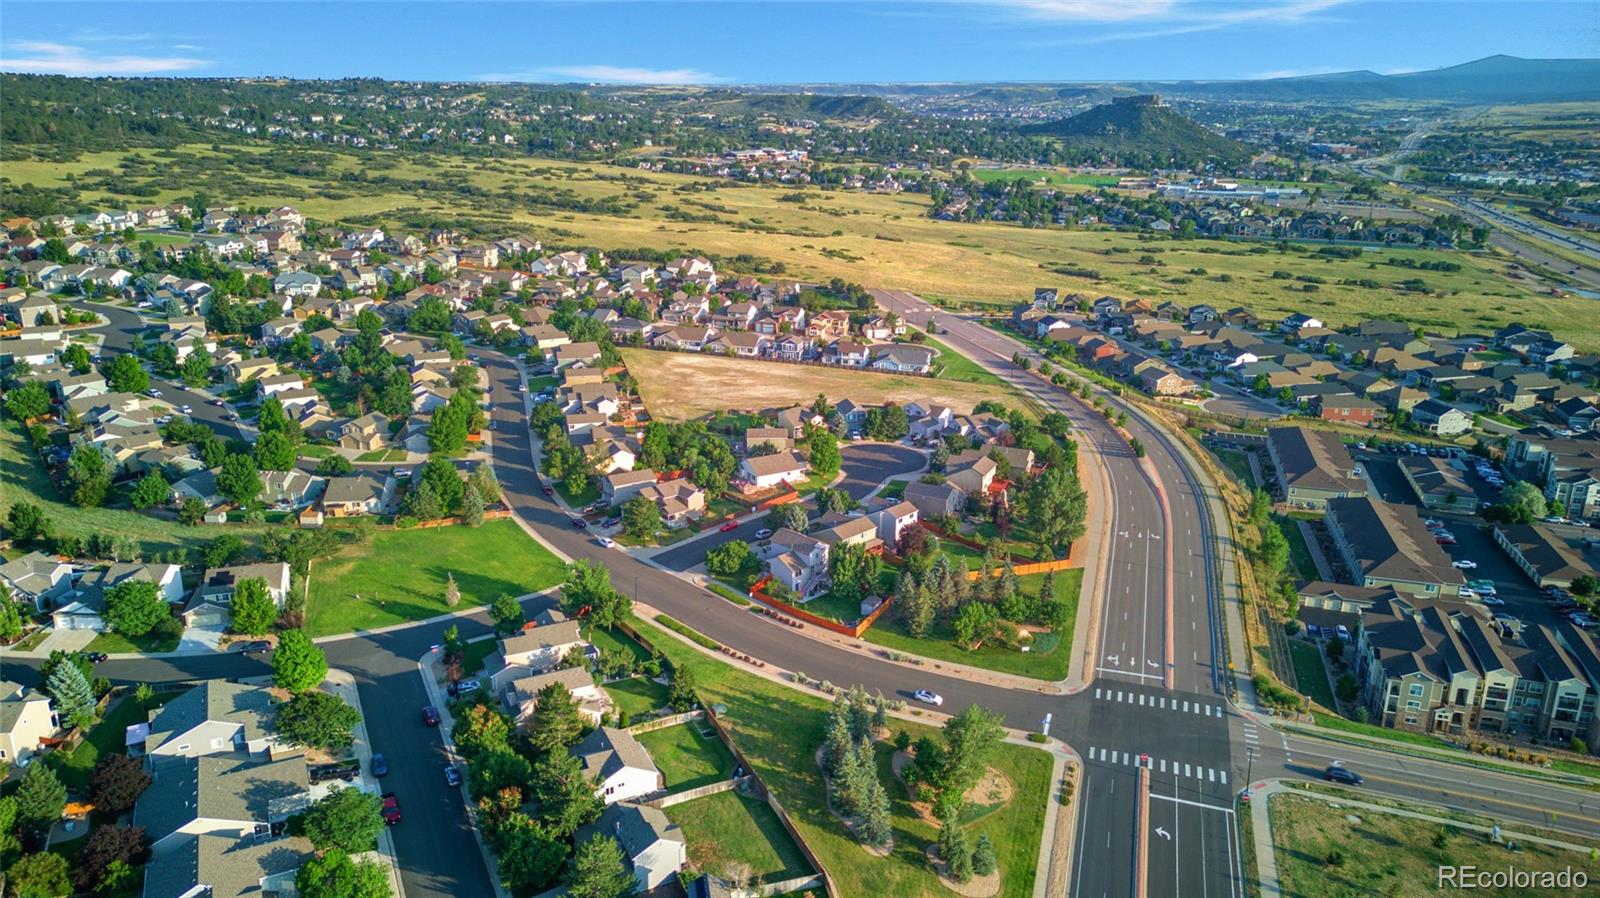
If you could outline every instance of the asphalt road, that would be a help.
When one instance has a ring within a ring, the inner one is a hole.
[[[195,421],[205,423],[225,439],[254,441],[254,430],[226,418],[229,409],[211,404],[216,395],[191,390],[181,383],[161,378],[152,373],[150,377],[151,386],[163,393],[159,401],[172,407],[174,412],[183,405],[191,406],[190,418]],[[120,306],[98,303],[78,302],[77,307],[99,313],[106,321],[92,330],[102,335],[102,356],[108,358],[111,354],[131,353],[134,336],[144,334],[148,327],[142,317],[132,310]]]
[[[837,486],[858,502],[889,478],[922,470],[928,462],[923,452],[905,446],[883,443],[859,443],[841,446],[841,471],[845,476]],[[740,522],[736,528],[728,531],[717,529],[661,550],[651,557],[655,563],[674,571],[686,571],[704,562],[706,551],[734,540],[754,541],[756,531],[766,526],[763,517]]]

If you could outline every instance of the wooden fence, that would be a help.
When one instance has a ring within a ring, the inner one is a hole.
[[[670,715],[637,724],[629,728],[629,732],[635,735],[646,733],[685,723],[702,719],[705,713],[704,711],[697,709],[692,711]]]
[[[706,718],[743,768],[750,773],[751,784],[773,811],[791,838],[821,879],[826,893],[834,898],[841,898],[842,894],[823,864],[795,826],[785,809],[755,772],[755,768],[740,750],[715,713],[707,711]],[[782,892],[763,892],[764,895],[777,894]]]
[[[1034,562],[1026,560],[1026,556],[1008,554],[1013,570],[1019,575],[1056,571],[1082,566],[1079,561],[1073,559],[1078,542],[1069,545],[1066,558],[1045,562]],[[949,540],[979,550],[986,549],[983,545],[960,534],[948,533],[929,521],[918,521],[922,527],[942,539]],[[968,572],[966,576],[969,581],[981,579],[985,573],[981,570]],[[994,568],[988,576],[999,576],[1004,568]]]
[[[892,602],[892,596],[885,598],[875,610],[854,624],[847,624],[834,620],[821,617],[793,604],[774,598],[762,588],[772,578],[766,577],[754,584],[749,593],[751,597],[772,608],[806,623],[853,638],[858,638],[876,622],[888,608]]]
[[[696,799],[733,790],[742,784],[755,780],[752,774],[723,780],[704,786],[670,794],[642,803],[660,809],[664,809]]]
[[[1018,576],[1058,571],[1079,567],[1078,563],[1070,559],[1060,559],[1055,561],[1043,562],[1033,562],[1021,564],[1013,564],[1011,568]],[[981,570],[967,572],[966,577],[967,581],[975,581],[984,578],[985,572]],[[988,572],[989,577],[998,577],[1004,572],[1005,568],[997,567]]]

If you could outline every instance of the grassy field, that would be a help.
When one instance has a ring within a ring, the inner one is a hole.
[[[717,738],[700,735],[698,722],[690,722],[639,734],[636,738],[648,752],[664,776],[666,789],[671,793],[702,787],[720,781],[731,775],[735,763],[732,753]]]
[[[97,634],[91,642],[85,647],[85,651],[99,651],[111,654],[122,653],[150,653],[169,652],[175,650],[179,642],[179,637],[159,637],[152,634],[132,638],[107,631]]]
[[[928,338],[926,344],[938,350],[939,354],[936,359],[938,378],[942,379],[962,381],[970,383],[997,386],[1003,386],[1004,382],[1000,378],[970,359],[936,339]]]
[[[1378,895],[1394,898],[1417,898],[1439,894],[1438,873],[1439,866],[1472,864],[1487,872],[1514,867],[1523,870],[1586,870],[1592,880],[1600,871],[1585,855],[1524,842],[1516,852],[1489,843],[1483,835],[1364,809],[1333,812],[1327,802],[1293,795],[1276,795],[1270,802],[1274,846],[1283,895],[1310,898],[1361,898]],[[1473,894],[1509,898],[1531,894],[1526,888],[1474,888]],[[1586,890],[1540,889],[1539,895],[1579,895]]]
[[[898,898],[947,898],[951,894],[936,878],[923,852],[936,838],[936,828],[919,818],[902,798],[903,792],[891,789],[895,848],[888,859],[875,858],[862,850],[839,822],[825,808],[823,783],[813,757],[823,738],[829,703],[821,696],[800,692],[741,671],[693,650],[666,633],[651,631],[652,640],[671,662],[693,669],[703,701],[726,704],[727,712],[722,719],[740,749],[780,801],[799,830],[838,883],[841,894],[852,896],[894,896]],[[1012,898],[1031,896],[1050,783],[1051,760],[1047,753],[1029,747],[1006,744],[998,748],[991,764],[1015,785],[1015,797],[1002,813],[991,813],[969,827],[969,843],[982,831],[987,832],[995,845],[1002,877],[1000,896]],[[906,729],[914,740],[934,730],[922,724],[894,721],[893,727]],[[1028,726],[1032,721],[1010,721],[1013,725]]]
[[[665,420],[689,420],[723,409],[757,410],[809,403],[821,392],[833,400],[848,398],[865,405],[916,400],[939,403],[965,413],[983,399],[1009,400],[1012,393],[1009,389],[942,378],[864,372],[860,370],[735,359],[710,355],[626,349],[621,352],[631,374],[638,380],[640,396],[653,417]]]
[[[615,706],[635,720],[645,713],[664,707],[667,703],[668,687],[642,676],[605,684],[603,688]]]
[[[955,302],[1009,304],[1025,298],[1038,286],[1232,307],[1244,299],[1262,316],[1302,310],[1339,325],[1375,315],[1399,315],[1432,327],[1484,329],[1515,320],[1547,327],[1583,348],[1600,348],[1600,326],[1582,298],[1544,295],[1511,256],[1425,250],[1370,250],[1359,260],[1335,260],[1253,244],[1157,239],[1133,233],[932,220],[926,195],[818,191],[804,204],[781,202],[790,186],[734,184],[724,180],[533,158],[470,160],[402,152],[302,151],[323,168],[320,176],[287,175],[264,167],[261,158],[282,148],[242,142],[218,153],[201,144],[158,150],[88,153],[73,162],[8,161],[6,175],[15,182],[60,188],[70,174],[86,209],[173,201],[200,189],[246,207],[291,203],[316,219],[418,231],[430,216],[440,214],[484,224],[503,234],[534,228],[549,246],[648,247],[673,251],[694,250],[729,257],[745,253],[785,265],[786,276],[818,281],[836,277],[870,286],[904,289]],[[1463,264],[1459,272],[1420,272],[1382,264],[1390,256],[1421,260],[1448,259]],[[1297,281],[1272,279],[1274,269],[1322,279],[1316,292],[1302,292]],[[1407,293],[1394,285],[1412,276],[1423,276],[1431,293]],[[125,160],[134,166],[111,178],[83,177],[91,169],[118,169]],[[369,180],[359,187],[337,179],[356,172]],[[716,191],[701,200],[692,192],[707,185]],[[119,192],[154,187],[154,197]],[[1339,283],[1367,279],[1375,286]]]
[[[1290,548],[1289,564],[1293,571],[1299,579],[1312,580],[1319,579],[1315,562],[1297,521],[1291,518],[1280,516],[1274,516],[1274,520],[1284,535]]]
[[[500,594],[520,595],[544,589],[561,582],[564,566],[550,552],[525,534],[513,520],[496,520],[477,528],[453,527],[375,532],[367,543],[351,547],[332,559],[316,562],[311,571],[306,626],[312,635],[332,635],[422,619],[449,612],[443,600],[447,574],[454,574],[464,608],[492,603]]]
[[[774,812],[764,802],[732,792],[725,792],[682,803],[666,810],[667,817],[683,829],[691,865],[700,871],[717,871],[733,863],[747,864],[756,881],[779,881],[808,874],[810,866]]]
[[[1009,181],[1021,178],[1034,183],[1043,183],[1055,186],[1084,186],[1091,187],[1116,186],[1119,182],[1119,176],[1086,174],[1056,169],[1019,168],[993,169],[989,168],[976,168],[971,170],[972,175],[977,181],[990,182],[1005,180]]]
[[[1291,640],[1289,645],[1297,681],[1301,692],[1323,707],[1336,710],[1338,706],[1329,683],[1318,647],[1301,640]]]
[[[49,518],[51,532],[58,536],[71,535],[86,539],[96,534],[137,540],[146,560],[178,550],[185,551],[199,547],[223,532],[244,536],[248,540],[263,529],[256,525],[240,525],[187,527],[176,522],[147,516],[128,509],[112,507],[81,508],[59,499],[44,467],[32,449],[18,422],[9,419],[0,425],[0,515],[5,515],[14,504],[25,501],[39,505]]]

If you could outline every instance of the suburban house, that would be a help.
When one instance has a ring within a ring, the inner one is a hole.
[[[786,527],[780,529],[771,537],[768,569],[774,580],[802,599],[808,597],[825,586],[829,571],[829,544],[818,539]]]
[[[228,621],[231,603],[239,582],[247,579],[260,578],[265,580],[268,594],[280,609],[290,588],[290,566],[283,562],[267,562],[211,569],[206,571],[201,583],[196,588],[183,611],[186,626],[220,627]]]
[[[58,599],[55,609],[51,611],[52,625],[57,630],[104,630],[105,593],[125,580],[154,582],[159,597],[170,604],[182,603],[184,593],[180,566],[172,564],[150,564],[118,562],[86,573],[79,577],[73,589]]]
[[[1283,485],[1284,499],[1291,506],[1323,510],[1328,499],[1365,496],[1368,489],[1362,470],[1337,433],[1312,430],[1302,427],[1278,427],[1269,429],[1266,444],[1269,456]]]
[[[994,459],[983,449],[974,449],[951,456],[946,463],[945,472],[946,482],[956,487],[969,495],[982,495],[988,491],[995,478],[998,466]]]
[[[599,726],[569,751],[581,761],[584,776],[596,784],[596,794],[608,805],[649,795],[665,788],[664,778],[646,750],[627,730]]]
[[[1312,410],[1321,420],[1370,427],[1381,416],[1383,411],[1379,405],[1371,400],[1359,397],[1346,395],[1316,397],[1312,402]]]
[[[387,448],[389,443],[389,419],[379,412],[372,412],[339,425],[328,433],[328,437],[337,441],[339,447],[365,452]]]
[[[868,513],[867,517],[876,525],[878,538],[888,547],[899,547],[903,534],[908,530],[918,526],[919,518],[919,511],[915,504],[907,500],[902,500],[891,505]]]
[[[791,441],[791,433],[785,428],[766,426],[748,428],[745,432],[745,444],[747,451],[764,444],[769,444],[775,449],[781,451],[793,448]]]
[[[188,690],[161,707],[150,712],[142,747],[149,764],[158,765],[177,759],[236,752],[268,758],[289,747],[276,739],[274,701],[267,687],[241,685],[222,680],[209,680]]]
[[[570,343],[556,347],[550,352],[556,368],[564,368],[578,363],[591,364],[597,361],[600,356],[600,348],[596,342],[584,342],[580,343]]]
[[[588,644],[581,636],[579,622],[563,620],[552,624],[538,626],[513,636],[501,638],[498,649],[485,659],[485,670],[490,671],[491,691],[501,695],[516,680],[551,670],[573,649],[588,650]]]
[[[601,481],[601,493],[604,501],[612,505],[621,505],[640,493],[643,489],[656,483],[656,474],[652,469],[643,469],[619,471],[605,476]]]
[[[598,725],[610,708],[609,697],[595,682],[588,668],[576,667],[551,671],[517,679],[511,682],[503,696],[506,707],[514,722],[520,725],[524,724],[537,706],[538,693],[549,685],[557,683],[565,686],[579,704],[579,713],[589,725]]]
[[[1477,512],[1479,503],[1475,489],[1466,479],[1462,463],[1452,459],[1444,459],[1428,456],[1403,456],[1396,459],[1395,463],[1423,506],[1433,511],[1447,511],[1470,515]]]
[[[61,560],[33,551],[0,565],[0,583],[9,589],[14,600],[30,604],[39,610],[47,610],[55,600],[69,592],[73,585],[71,564]]]
[[[270,834],[274,824],[280,824],[310,805],[307,765],[302,757],[295,756],[275,761],[262,761],[230,755],[175,758],[152,769],[152,783],[136,803],[132,823],[144,829],[151,842],[151,852],[157,857],[191,837],[206,835],[223,836],[238,840]]]
[[[1415,424],[1438,436],[1444,437],[1455,436],[1470,432],[1473,427],[1473,420],[1471,415],[1437,399],[1427,399],[1414,406],[1411,411],[1411,420]]]
[[[329,477],[322,495],[321,506],[324,513],[332,517],[346,517],[381,513],[391,505],[396,491],[397,482],[393,477],[382,473],[363,472],[354,475]]]
[[[705,492],[684,476],[676,479],[647,484],[636,494],[656,504],[663,523],[670,529],[678,529],[701,517],[706,509]]]
[[[308,839],[296,837],[262,839],[253,835],[242,839],[226,835],[177,835],[144,866],[143,898],[251,898],[255,896],[288,895],[294,893],[296,876],[300,868],[312,855],[313,847]]]
[[[579,845],[598,834],[614,837],[621,847],[625,866],[634,876],[637,893],[644,894],[674,879],[687,861],[685,838],[681,829],[657,808],[630,802],[618,802],[608,807],[595,822],[579,830],[576,839]]]
[[[907,484],[903,498],[914,506],[922,520],[934,520],[958,516],[965,507],[966,496],[962,490],[950,483],[927,483],[917,480]]]
[[[8,768],[27,761],[45,740],[51,739],[59,728],[59,723],[48,696],[42,692],[32,691],[12,681],[0,681],[0,762]]]
[[[798,483],[806,480],[809,464],[794,451],[781,451],[770,455],[745,458],[740,464],[739,477],[745,482],[747,491],[757,491],[772,488],[784,483]]]

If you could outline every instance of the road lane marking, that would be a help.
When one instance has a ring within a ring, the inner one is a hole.
[[[1152,797],[1178,804],[1213,810],[1231,815],[1235,813],[1233,807],[1219,805],[1171,796],[1162,795],[1160,796],[1152,795]]]

